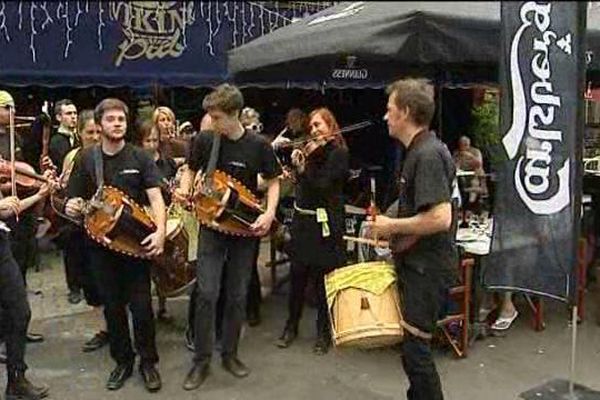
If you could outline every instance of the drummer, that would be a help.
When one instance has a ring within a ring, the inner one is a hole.
[[[169,206],[171,198],[170,189],[172,182],[176,175],[178,167],[176,161],[167,154],[163,154],[160,150],[161,146],[161,137],[157,128],[151,121],[146,121],[141,124],[139,131],[138,144],[148,152],[156,164],[160,173],[160,178],[162,182],[161,189],[162,194],[165,201],[165,205]],[[168,321],[172,319],[168,314],[166,308],[166,298],[159,293],[159,306],[157,318],[162,321]]]
[[[455,168],[448,150],[428,128],[435,111],[434,90],[431,84],[422,79],[404,79],[395,82],[387,88],[389,96],[385,118],[387,122],[390,136],[403,144],[406,150],[399,178],[400,191],[398,212],[396,218],[379,215],[367,225],[375,237],[391,238],[391,245],[397,272],[400,278],[405,321],[406,335],[402,345],[402,362],[410,383],[407,398],[412,399],[442,400],[443,394],[440,379],[433,360],[430,343],[437,320],[441,317],[440,310],[458,262],[457,254],[453,239],[456,217],[451,204],[452,186],[455,176]],[[400,246],[393,245],[403,236],[417,237],[418,241],[410,250],[400,253]]]
[[[343,189],[349,174],[349,153],[344,140],[339,131],[339,126],[332,112],[326,108],[318,108],[309,115],[310,136],[333,137],[324,147],[322,153],[306,157],[301,149],[295,149],[292,154],[293,173],[296,177],[296,201],[294,205],[295,211],[292,223],[291,286],[288,309],[288,319],[277,345],[281,348],[287,348],[296,339],[304,302],[304,292],[309,279],[314,280],[318,299],[317,340],[313,348],[315,354],[322,355],[328,352],[331,344],[331,336],[324,285],[324,275],[333,269],[346,265],[346,255],[343,237],[345,229]]]

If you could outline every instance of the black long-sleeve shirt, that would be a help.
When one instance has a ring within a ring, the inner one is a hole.
[[[346,148],[329,143],[323,150],[323,155],[315,159],[309,157],[304,173],[299,174],[296,189],[296,203],[299,208],[313,210],[320,208],[325,208],[328,218],[329,236],[323,236],[323,224],[319,223],[314,215],[304,215],[300,212],[295,212],[292,227],[292,236],[293,256],[297,262],[319,268],[331,269],[345,264],[345,251],[343,239],[345,228],[344,205],[344,187],[349,175],[349,154]]]

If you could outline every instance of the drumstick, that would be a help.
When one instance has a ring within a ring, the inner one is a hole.
[[[343,236],[343,239],[349,241],[365,244],[370,245],[375,247],[379,247],[384,248],[389,247],[389,242],[384,240],[376,239],[372,239],[356,237],[348,236]]]

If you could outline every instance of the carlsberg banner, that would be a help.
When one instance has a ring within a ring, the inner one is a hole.
[[[491,254],[484,259],[484,285],[491,288],[522,291],[567,301],[572,297],[574,289],[574,275],[581,203],[580,170],[583,122],[584,53],[586,2],[503,2],[501,9],[502,36],[501,83],[501,148],[505,157],[497,170],[496,200]]]

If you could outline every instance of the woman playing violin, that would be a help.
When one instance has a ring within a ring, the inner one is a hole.
[[[295,209],[291,231],[292,240],[291,263],[291,291],[289,301],[289,316],[284,330],[278,342],[278,346],[284,348],[289,346],[297,336],[304,300],[304,292],[309,279],[314,280],[318,298],[317,337],[313,350],[317,355],[327,353],[331,343],[331,338],[324,284],[324,275],[334,269],[346,265],[346,256],[343,235],[345,229],[343,188],[349,173],[349,154],[335,117],[328,108],[317,108],[309,116],[310,135],[313,140],[306,142],[302,149],[295,149],[292,153],[292,162],[297,183]]]

